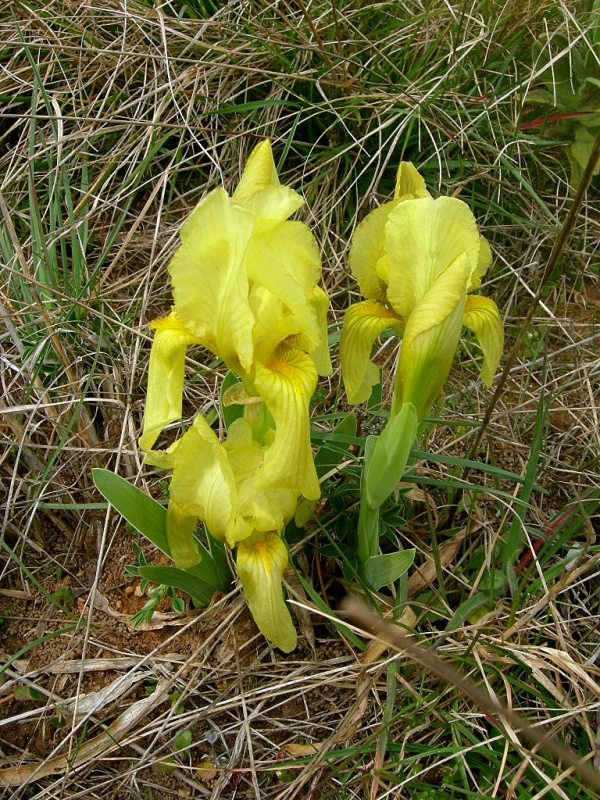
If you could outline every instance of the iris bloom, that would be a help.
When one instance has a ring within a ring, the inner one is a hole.
[[[303,204],[300,195],[279,183],[269,141],[261,142],[250,155],[239,184],[231,198],[221,187],[210,192],[196,207],[181,228],[181,244],[169,264],[174,302],[171,314],[152,323],[155,335],[150,357],[146,411],[140,444],[149,463],[173,468],[166,532],[175,563],[185,569],[200,560],[193,533],[198,518],[205,522],[212,535],[237,548],[238,573],[254,617],[264,634],[284,650],[294,649],[295,633],[282,596],[281,577],[287,563],[287,550],[279,535],[294,513],[299,495],[315,500],[321,494],[311,451],[308,409],[318,375],[330,372],[326,327],[327,297],[317,284],[322,274],[318,247],[307,225],[287,218]],[[201,345],[215,353],[242,382],[227,391],[224,402],[244,404],[244,416],[229,427],[227,442],[221,443],[201,416],[169,451],[152,450],[163,427],[181,417],[186,350],[189,345]]]
[[[340,345],[343,376],[349,403],[367,401],[379,372],[370,357],[375,338],[389,327],[403,338],[394,386],[393,414],[409,401],[415,406],[419,420],[427,414],[446,380],[458,344],[462,325],[474,331],[483,352],[482,379],[489,386],[498,365],[503,345],[503,328],[497,307],[492,300],[470,293],[479,287],[482,277],[491,263],[491,252],[487,243],[479,234],[474,216],[466,204],[456,198],[442,197],[434,200],[427,191],[423,179],[411,163],[403,162],[399,168],[394,198],[369,214],[355,232],[349,257],[350,267],[366,300],[353,305],[346,311]]]

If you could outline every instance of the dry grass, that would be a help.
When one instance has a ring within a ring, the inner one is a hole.
[[[440,797],[567,798],[582,787],[559,766],[502,736],[457,689],[373,649],[362,652],[316,614],[301,617],[301,646],[285,659],[258,636],[236,590],[204,610],[175,617],[166,606],[150,625],[134,633],[127,620],[143,603],[124,567],[133,561],[130,532],[93,489],[91,467],[108,467],[160,497],[162,475],[142,467],[138,445],[149,344],[147,322],[170,306],[166,267],[182,220],[204,192],[219,184],[234,185],[247,154],[260,137],[271,136],[283,179],[307,196],[300,215],[311,224],[323,248],[325,285],[332,298],[331,332],[335,335],[353,287],[344,261],[356,221],[391,192],[399,158],[422,163],[429,185],[469,201],[494,248],[495,264],[484,290],[503,310],[509,347],[525,319],[570,200],[565,149],[550,129],[524,133],[518,124],[542,64],[531,63],[529,43],[557,30],[568,31],[573,48],[586,45],[586,18],[572,2],[409,3],[402,18],[397,2],[221,3],[11,2],[0,11],[0,92],[1,342],[0,495],[3,503],[0,605],[0,797],[113,799],[189,797],[332,798]],[[435,483],[410,503],[397,537],[418,548],[420,566],[429,558],[429,578],[409,586],[414,629],[457,667],[581,754],[591,754],[597,734],[600,553],[598,547],[600,230],[596,192],[589,190],[565,251],[547,285],[477,452],[469,452],[491,395],[482,389],[467,340],[427,446],[439,460],[422,461],[421,476]],[[353,469],[330,507],[294,546],[299,567],[333,606],[346,586],[326,538],[352,526]],[[490,591],[502,545],[516,524],[524,550],[545,530],[549,542],[517,576],[517,593],[504,592],[447,631],[448,622],[467,599]],[[189,364],[185,413],[217,408],[220,373],[203,353],[193,352]],[[471,471],[465,493],[452,490],[467,455],[511,472],[515,479]],[[338,372],[320,393],[325,429],[340,387]],[[525,499],[520,482],[538,445],[533,488]],[[461,501],[454,528],[443,527],[451,501]],[[382,344],[382,362],[393,357],[389,341]],[[536,429],[539,403],[547,417]]]

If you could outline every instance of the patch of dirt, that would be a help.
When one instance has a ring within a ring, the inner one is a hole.
[[[165,601],[147,629],[133,630],[129,618],[146,602],[139,589],[139,579],[126,575],[125,566],[133,562],[132,536],[119,524],[108,543],[96,593],[88,588],[98,564],[84,550],[65,559],[60,533],[55,532],[56,559],[68,564],[69,572],[43,569],[49,559],[38,554],[40,581],[47,593],[63,603],[63,611],[40,593],[28,596],[16,569],[8,575],[0,595],[0,651],[5,662],[24,650],[4,671],[0,694],[0,776],[13,769],[65,757],[60,775],[92,787],[99,757],[103,762],[102,780],[110,771],[117,789],[103,800],[146,796],[161,800],[175,797],[252,796],[252,764],[258,759],[271,766],[273,787],[279,783],[274,767],[285,755],[283,744],[312,740],[318,731],[325,741],[334,731],[344,707],[350,707],[357,694],[346,667],[356,661],[353,653],[320,624],[314,653],[301,635],[298,650],[286,656],[272,649],[259,634],[240,596],[216,597],[210,609],[191,610],[176,618]],[[122,744],[77,765],[77,756],[138,705],[150,701],[149,711],[119,738]],[[0,788],[0,797],[36,797],[59,779],[54,774],[27,785]],[[169,687],[164,698],[152,705],[151,696],[164,681]],[[27,564],[35,564],[35,553],[28,553]],[[144,547],[152,560],[151,547]]]

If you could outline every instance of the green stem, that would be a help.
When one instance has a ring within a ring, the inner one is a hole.
[[[378,554],[379,550],[379,509],[369,507],[366,498],[365,494],[361,492],[358,526],[358,533],[357,556],[358,560],[359,574],[364,577],[363,566],[369,558]]]

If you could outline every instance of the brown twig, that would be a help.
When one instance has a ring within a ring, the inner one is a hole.
[[[394,649],[405,654],[408,658],[457,688],[463,695],[469,698],[482,709],[487,719],[504,734],[508,737],[508,725],[523,737],[547,752],[576,772],[587,784],[600,790],[600,774],[587,762],[565,747],[551,734],[543,732],[494,698],[490,694],[473,683],[445,661],[404,633],[394,624],[381,618],[375,613],[370,611],[356,598],[345,600],[344,609],[345,616],[374,639],[386,643]]]

